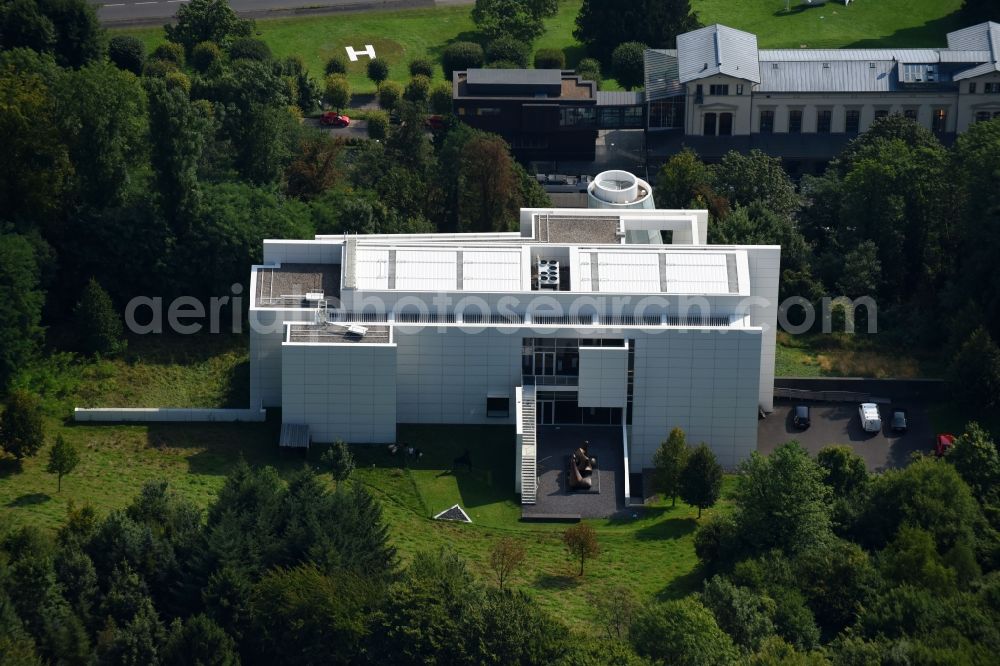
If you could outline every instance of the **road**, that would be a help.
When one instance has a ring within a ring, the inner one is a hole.
[[[326,13],[346,11],[365,11],[429,7],[462,4],[473,4],[473,0],[230,0],[230,4],[240,15],[257,18],[272,14],[309,13]],[[93,2],[98,9],[98,17],[105,25],[156,25],[170,20],[180,6],[191,0],[102,0]]]

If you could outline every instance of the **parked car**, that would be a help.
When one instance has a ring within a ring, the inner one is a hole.
[[[347,127],[350,123],[350,118],[346,115],[340,114],[330,111],[323,113],[320,119],[320,123],[325,126],[340,127]]]
[[[793,424],[796,428],[805,429],[809,427],[811,423],[809,406],[805,405],[796,405],[794,409]]]
[[[891,429],[893,432],[902,433],[906,432],[908,428],[907,411],[904,409],[899,408],[892,411],[891,425]]]
[[[872,433],[881,432],[882,424],[877,405],[874,403],[863,403],[859,405],[859,414],[862,428],[865,432]]]
[[[425,124],[426,128],[434,131],[438,131],[444,128],[445,124],[443,116],[436,114],[426,117]]]
[[[937,457],[942,457],[954,444],[956,438],[953,434],[947,433],[941,433],[935,436],[935,441],[934,452]]]

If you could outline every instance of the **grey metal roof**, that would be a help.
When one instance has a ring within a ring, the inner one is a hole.
[[[677,36],[677,45],[679,80],[683,83],[718,74],[722,74],[760,83],[757,41],[756,35],[718,24],[716,24]]]
[[[646,100],[655,100],[684,93],[684,86],[679,80],[677,53],[676,49],[646,49],[644,59],[644,87]]]
[[[627,106],[642,105],[644,98],[642,91],[598,91],[595,95],[597,106]]]
[[[560,86],[562,81],[562,72],[558,69],[468,69],[466,83],[473,85],[543,85]]]
[[[971,69],[964,71],[953,76],[953,80],[962,80],[996,72],[1000,72],[1000,62],[987,62]]]
[[[986,22],[947,34],[949,49],[988,51],[990,55],[982,64],[953,76],[953,80],[962,80],[1000,71],[1000,23]]]
[[[948,48],[955,50],[991,50],[995,59],[1000,53],[1000,23],[992,22],[985,22],[976,25],[948,33],[947,38]]]
[[[883,92],[896,90],[897,77],[893,73],[897,63],[891,61],[834,61],[823,62],[809,61],[805,62],[777,61],[771,62],[761,61],[761,83],[754,92]],[[875,68],[870,66],[874,62]]]

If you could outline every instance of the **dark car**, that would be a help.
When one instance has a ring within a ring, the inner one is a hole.
[[[908,427],[907,414],[906,410],[902,409],[895,409],[892,411],[891,422],[891,431],[901,433],[906,432]]]
[[[811,423],[810,418],[810,408],[806,405],[798,405],[794,407],[793,425],[800,429],[804,429],[809,427]]]

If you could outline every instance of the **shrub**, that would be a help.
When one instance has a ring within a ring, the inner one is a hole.
[[[236,60],[241,59],[254,60],[264,62],[269,62],[272,58],[272,54],[270,48],[264,41],[252,38],[241,38],[234,41],[230,47],[229,51],[231,59]]]
[[[489,63],[493,63],[499,61],[509,61],[517,64],[518,68],[526,68],[528,64],[528,50],[525,44],[511,37],[500,37],[489,44],[486,53],[486,58]]]
[[[576,68],[576,74],[585,80],[591,80],[595,82],[599,88],[603,80],[601,73],[601,65],[599,61],[593,58],[585,58],[580,60]]]
[[[324,97],[327,103],[338,111],[343,108],[349,106],[351,97],[351,88],[349,83],[345,76],[338,74],[332,74],[327,77],[325,83],[325,92]]]
[[[179,44],[171,42],[163,42],[150,54],[150,59],[169,62],[178,67],[182,67],[184,63],[184,52],[183,47]]]
[[[177,65],[170,61],[153,59],[147,59],[144,69],[143,75],[147,77],[156,78],[164,78],[168,73],[177,71]]]
[[[145,47],[142,41],[132,35],[118,35],[110,39],[108,46],[108,55],[111,62],[121,69],[130,71],[137,75],[141,75],[146,58]]]
[[[949,376],[953,390],[960,399],[977,407],[990,407],[1000,403],[1000,349],[986,330],[982,326],[974,331],[963,344],[953,359],[949,369]]]
[[[182,90],[186,95],[190,96],[191,86],[191,82],[189,77],[183,72],[177,70],[173,70],[166,73],[164,78],[169,89],[177,88]]]
[[[406,87],[404,94],[404,98],[410,102],[419,103],[428,101],[430,91],[430,79],[422,75],[417,75],[410,80]]]
[[[218,45],[213,42],[207,41],[198,44],[193,48],[190,60],[192,67],[197,71],[203,73],[209,70],[215,64],[221,61],[223,57],[222,51]]]
[[[434,86],[430,93],[430,107],[433,113],[440,114],[447,114],[451,112],[452,108],[452,87],[450,83],[443,82]]]
[[[383,140],[387,137],[389,128],[390,121],[387,113],[383,111],[376,111],[370,113],[368,117],[367,124],[368,138],[376,140]]]
[[[389,77],[389,68],[388,63],[384,60],[378,58],[369,61],[366,72],[369,79],[378,87]]]
[[[488,69],[521,69],[520,65],[514,61],[506,60],[498,60],[490,63],[485,67]]]
[[[566,65],[566,59],[563,50],[552,48],[546,48],[537,50],[534,57],[534,67],[537,69],[565,69]]]
[[[473,42],[454,42],[446,47],[442,54],[442,69],[447,80],[452,80],[454,71],[463,70],[482,67],[485,61],[485,55],[481,46]]]
[[[409,62],[409,71],[411,76],[423,75],[430,78],[433,77],[434,65],[430,59],[424,58],[419,58]]]
[[[347,61],[345,56],[339,55],[330,58],[326,63],[324,71],[327,76],[334,74],[347,74]]]
[[[40,402],[37,396],[22,390],[16,390],[11,392],[7,400],[6,409],[0,417],[0,447],[18,460],[35,455],[44,443],[44,435],[43,420]]]
[[[403,89],[400,84],[392,81],[387,81],[379,88],[378,95],[378,103],[381,108],[387,110],[393,110],[403,96]]]
[[[633,41],[620,44],[612,53],[612,70],[619,84],[627,90],[644,85],[644,56],[646,48],[645,44]]]

